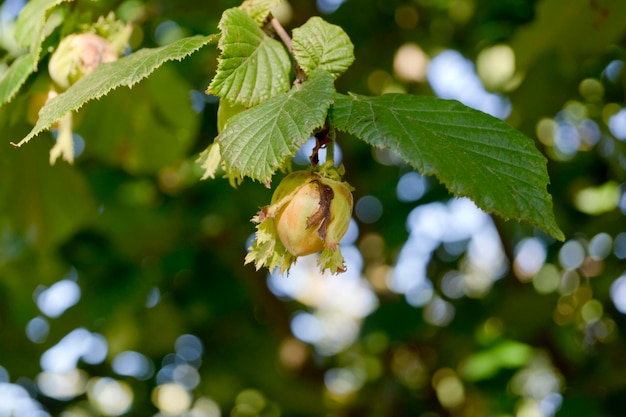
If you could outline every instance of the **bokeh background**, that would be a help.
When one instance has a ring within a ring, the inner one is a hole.
[[[626,414],[626,174],[626,123],[625,92],[626,2],[615,0],[289,0],[274,11],[288,30],[317,15],[344,28],[355,45],[356,62],[337,82],[338,91],[374,95],[397,92],[452,98],[506,120],[529,136],[547,157],[556,217],[568,240],[559,242],[525,224],[504,221],[481,212],[468,199],[454,199],[435,179],[422,177],[389,151],[371,148],[349,136],[339,134],[337,155],[347,168],[346,180],[356,188],[353,223],[342,243],[349,271],[341,276],[320,276],[313,256],[300,259],[287,278],[242,265],[254,228],[249,219],[270,200],[272,191],[248,180],[234,190],[225,179],[200,181],[201,171],[195,160],[216,135],[217,98],[203,94],[216,68],[217,49],[210,45],[181,62],[169,63],[131,90],[123,88],[85,106],[75,118],[76,163],[47,164],[55,132],[42,134],[18,150],[9,145],[29,132],[50,81],[45,71],[49,53],[20,94],[0,111],[0,417],[183,416],[188,417],[369,416],[513,416],[517,417],[622,416]],[[79,0],[55,9],[68,27],[114,11],[119,19],[134,22],[130,50],[167,44],[184,36],[216,33],[221,12],[238,1]],[[0,9],[0,78],[15,51],[12,26],[24,0],[5,0]],[[294,167],[307,163],[310,143],[294,157]],[[56,29],[43,47],[56,45],[63,33]]]

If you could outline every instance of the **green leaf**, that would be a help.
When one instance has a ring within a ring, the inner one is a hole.
[[[24,7],[20,13],[16,22],[16,31],[15,35],[16,39],[21,46],[40,49],[44,36],[44,29],[47,18],[47,12],[54,7],[68,0],[30,0]],[[39,52],[36,53],[38,57]]]
[[[25,5],[20,14],[16,22],[15,37],[19,45],[29,49],[25,54],[16,58],[0,80],[0,106],[10,101],[15,95],[26,81],[29,75],[36,70],[40,55],[42,43],[46,37],[46,33],[45,28],[49,10],[59,4],[67,0],[32,0]]]
[[[223,131],[229,119],[233,116],[246,110],[246,107],[242,105],[230,103],[227,99],[222,99],[219,103],[217,114],[217,130],[218,134]]]
[[[0,80],[0,106],[10,101],[19,90],[33,70],[36,63],[34,54],[29,54],[18,57],[11,65]]]
[[[293,30],[293,48],[295,59],[307,75],[317,68],[321,68],[331,73],[335,79],[346,71],[354,60],[353,45],[350,39],[341,27],[328,23],[321,18],[317,17],[312,17],[301,27]]]
[[[238,8],[233,8],[225,11],[219,24],[222,33],[218,46],[223,53],[218,60],[217,72],[207,90],[207,94],[214,94],[231,102],[244,105],[250,107],[289,90],[290,84],[289,76],[291,65],[289,55],[281,43],[267,36],[250,16]]]
[[[228,171],[237,176],[246,176],[262,182],[268,182],[275,171],[307,141],[314,129],[321,127],[324,123],[328,109],[334,96],[334,89],[332,76],[324,70],[313,71],[307,82],[294,86],[289,92],[273,98],[261,104],[234,116],[230,119],[223,133],[217,139]]]
[[[265,20],[269,14],[272,8],[276,7],[282,0],[246,0],[241,4],[240,9],[245,11],[257,24],[257,25],[261,25]]]
[[[102,64],[92,73],[82,78],[63,93],[46,103],[39,113],[39,118],[36,124],[27,136],[16,145],[21,146],[44,130],[49,128],[68,112],[77,110],[90,100],[97,99],[108,93],[119,86],[131,87],[168,61],[175,60],[181,60],[215,39],[215,35],[211,36],[196,36],[182,39],[160,48],[148,49],[142,49],[133,54],[114,62]]]
[[[556,224],[552,209],[551,197],[546,190],[549,180],[546,167],[546,159],[536,148],[530,139],[500,120],[455,101],[400,94],[389,94],[378,97],[348,96],[337,94],[330,115],[335,128],[355,135],[369,144],[394,150],[407,162],[424,175],[435,175],[454,195],[470,197],[485,212],[494,212],[505,218],[513,218],[526,221],[546,231],[560,240],[564,239],[563,233]]]

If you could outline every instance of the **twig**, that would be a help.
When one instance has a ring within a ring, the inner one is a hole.
[[[336,133],[335,129],[330,129],[328,136],[329,136],[330,141],[326,145],[326,162],[331,161],[332,161],[333,165],[335,164],[334,157],[335,159],[335,149]]]
[[[270,23],[282,41],[288,49],[291,55],[293,56],[293,44],[291,39],[289,35],[280,23],[275,17],[271,17]]]
[[[307,76],[299,65],[295,57],[293,49],[293,44],[292,39],[277,19],[270,14],[270,23],[272,27],[285,46],[286,46],[293,60],[294,71],[296,75],[296,83],[300,84],[307,80]]]

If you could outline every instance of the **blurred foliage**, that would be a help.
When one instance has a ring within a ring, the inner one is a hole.
[[[398,90],[416,94],[434,94],[428,82],[402,79],[393,62],[399,47],[414,42],[431,58],[449,48],[476,62],[487,48],[506,44],[517,59],[515,73],[498,89],[512,104],[508,122],[528,135],[548,157],[557,222],[569,240],[561,244],[525,225],[493,219],[506,265],[490,275],[470,266],[493,255],[494,247],[475,245],[469,235],[457,242],[435,242],[425,269],[433,285],[431,297],[422,304],[388,285],[411,238],[406,217],[437,202],[452,204],[445,188],[428,178],[426,192],[413,201],[397,199],[397,182],[412,169],[350,137],[340,135],[338,141],[355,197],[374,196],[383,206],[382,216],[371,221],[356,220],[361,265],[352,266],[353,277],[315,275],[298,296],[282,294],[267,283],[298,284],[297,276],[271,277],[242,264],[253,226],[248,220],[270,200],[271,190],[248,180],[233,190],[226,180],[199,181],[201,171],[194,160],[216,135],[217,100],[203,93],[215,71],[217,51],[210,46],[180,62],[169,63],[132,89],[120,89],[78,111],[75,130],[85,147],[73,165],[47,163],[54,136],[45,132],[17,151],[8,144],[30,132],[49,80],[45,70],[33,74],[20,94],[0,109],[3,146],[0,163],[0,416],[33,416],[15,405],[24,396],[50,415],[77,416],[119,415],[254,416],[538,416],[623,416],[626,375],[624,260],[626,256],[626,155],[624,118],[626,20],[622,0],[349,0],[323,18],[344,28],[355,45],[356,63],[337,81],[339,90],[369,95]],[[44,44],[42,68],[47,64],[48,51],[70,27],[113,11],[134,24],[131,48],[160,46],[185,36],[216,33],[221,12],[239,1],[83,0],[58,6],[66,18]],[[370,309],[349,322],[355,339],[331,351],[299,334],[294,324],[297,317],[332,317],[364,288],[376,296]],[[291,0],[286,28],[298,27],[333,1]],[[333,292],[323,287],[361,281],[329,310]],[[9,50],[10,18],[0,21],[0,58]],[[122,352],[137,351],[146,361],[121,362]],[[449,290],[460,278],[466,287],[461,293]],[[81,343],[62,343],[78,333]],[[60,282],[71,290],[54,292]]]

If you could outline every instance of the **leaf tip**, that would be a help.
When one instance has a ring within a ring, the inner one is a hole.
[[[557,226],[549,232],[551,236],[558,240],[558,241],[563,242],[565,241],[565,236],[561,229]]]

